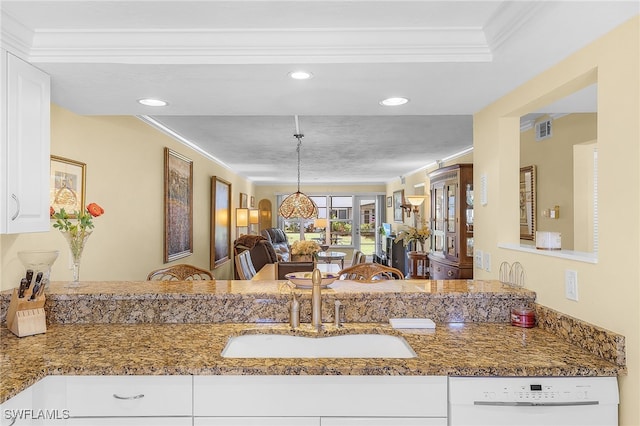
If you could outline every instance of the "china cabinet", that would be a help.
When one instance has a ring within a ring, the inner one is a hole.
[[[4,50],[0,50],[1,73],[0,84],[0,168],[0,233],[15,233],[48,231],[50,226],[49,217],[50,126],[50,79],[48,75]]]
[[[473,207],[474,203],[473,190],[473,164],[458,164],[441,168],[430,173],[431,215],[430,219],[431,235],[431,250],[429,257],[431,279],[473,279]]]

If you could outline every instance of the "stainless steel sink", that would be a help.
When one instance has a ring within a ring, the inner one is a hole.
[[[274,334],[252,334],[231,337],[221,354],[225,358],[415,358],[416,354],[407,342],[400,336],[380,334],[353,334],[324,337],[310,337]]]

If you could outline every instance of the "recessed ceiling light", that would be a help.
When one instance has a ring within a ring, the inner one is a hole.
[[[397,106],[405,104],[409,101],[409,99],[401,97],[392,97],[383,100],[379,102],[380,105],[387,106]]]
[[[305,71],[299,70],[301,71],[293,71],[289,73],[289,76],[294,79],[299,80],[304,80],[312,78],[312,73]]]
[[[148,98],[143,98],[145,99],[140,99],[137,101],[141,104],[146,106],[159,107],[168,105],[168,102],[164,101],[164,100]]]

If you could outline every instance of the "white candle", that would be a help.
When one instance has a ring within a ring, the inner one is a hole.
[[[298,115],[295,115],[295,120],[296,134],[300,134],[299,128]]]

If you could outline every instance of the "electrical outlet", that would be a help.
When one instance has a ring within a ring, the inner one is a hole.
[[[481,250],[477,250],[476,248],[474,255],[475,259],[475,267],[479,269],[482,269],[483,267],[483,253]]]
[[[565,297],[570,300],[578,301],[578,282],[577,271],[573,270],[565,270]]]
[[[488,272],[492,271],[491,270],[491,257],[490,253],[486,252],[484,252],[483,255],[483,262],[484,270]]]

